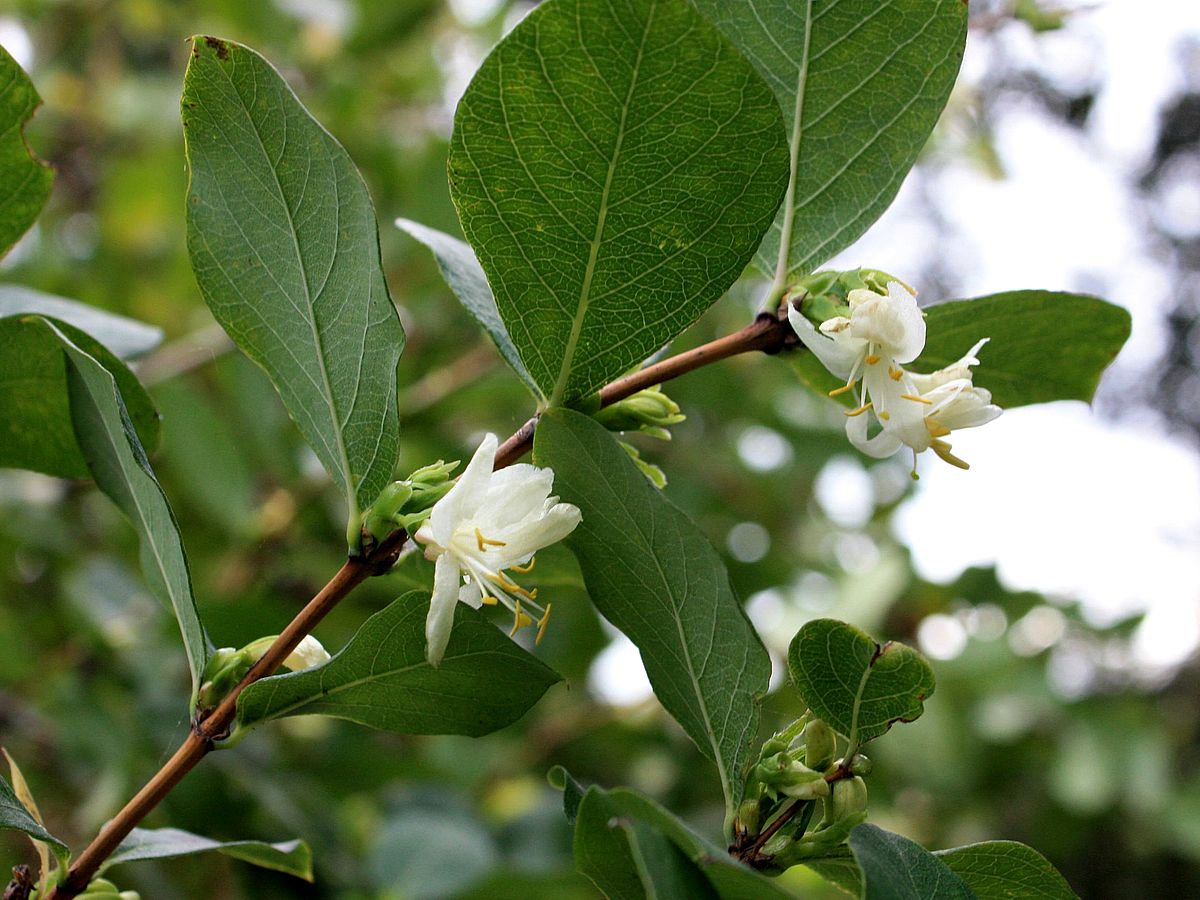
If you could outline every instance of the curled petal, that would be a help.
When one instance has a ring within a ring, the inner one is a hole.
[[[466,468],[447,494],[434,505],[428,521],[429,532],[435,542],[443,547],[448,546],[456,526],[464,519],[474,516],[486,499],[491,481],[498,441],[494,434],[489,433],[485,437]]]
[[[426,658],[431,665],[436,666],[440,664],[449,640],[455,605],[459,598],[460,569],[448,552],[437,557],[435,569],[434,588],[426,624]]]
[[[846,426],[847,437],[854,446],[865,454],[874,458],[885,458],[894,454],[902,445],[901,440],[892,432],[885,430],[871,438],[867,438],[868,423],[866,414],[848,418]]]
[[[789,322],[801,341],[831,373],[840,378],[848,378],[858,362],[861,353],[819,332],[800,311],[793,306],[789,306],[788,314]]]

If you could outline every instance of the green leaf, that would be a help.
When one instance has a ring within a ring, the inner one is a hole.
[[[788,663],[792,680],[805,704],[820,718],[848,739],[852,750],[885,733],[896,722],[911,722],[922,714],[924,700],[933,693],[935,686],[933,671],[922,655],[904,644],[888,642],[881,646],[863,631],[837,620],[821,619],[805,623],[789,646]]]
[[[697,893],[672,894],[660,889],[657,895],[664,900],[678,896],[718,896],[726,900],[781,900],[793,896],[776,882],[733,859],[724,849],[703,837],[655,802],[631,789],[604,790],[594,787],[588,789],[579,805],[574,842],[576,867],[610,897],[653,897],[645,887],[647,881],[658,888],[681,882],[700,886]],[[683,855],[668,861],[666,870],[658,868],[650,857],[663,852],[664,838]],[[698,871],[686,869],[683,862],[690,862]]]
[[[279,74],[264,58],[242,45],[210,37],[194,37],[181,103],[191,181],[188,193],[188,245],[197,281],[210,309],[238,346],[267,372],[307,442],[348,499],[352,522],[392,477],[399,443],[396,372],[405,337],[383,277],[374,211],[364,183],[344,149],[308,113]]]
[[[150,351],[162,341],[162,332],[159,328],[78,302],[43,293],[20,285],[0,284],[0,318],[28,314],[37,314],[68,324],[99,342],[114,355],[124,360],[134,359]]]
[[[812,859],[805,859],[802,865],[811,869],[827,881],[854,897],[862,896],[863,871],[847,846],[843,844],[831,850],[828,856]]]
[[[91,475],[83,450],[72,425],[67,376],[60,334],[94,359],[113,377],[125,401],[128,415],[143,446],[152,448],[158,443],[159,419],[151,398],[126,365],[90,336],[62,320],[49,320],[34,314],[14,314],[0,319],[0,467],[24,468],[63,478],[82,479]],[[0,311],[6,296],[0,292]],[[27,312],[36,313],[39,303]],[[14,312],[21,305],[14,302]]]
[[[755,258],[756,265],[781,288],[790,273],[811,270],[857,240],[889,205],[936,124],[956,78],[965,45],[968,6],[961,0],[830,0],[692,0],[745,53],[772,88],[782,109],[790,140],[792,177],[785,202]]]
[[[923,353],[909,368],[919,372],[931,372],[957,361],[981,338],[991,338],[979,352],[980,365],[973,367],[975,385],[992,391],[993,401],[1004,408],[1061,400],[1091,400],[1103,372],[1113,360],[1129,336],[1131,320],[1126,309],[1091,296],[1046,291],[1014,291],[971,299],[942,302],[925,308],[928,339]],[[844,382],[828,373],[810,352],[793,354],[793,365],[803,382],[822,394],[841,386]],[[845,404],[857,404],[850,392],[838,398]]]
[[[31,838],[52,846],[57,856],[63,860],[69,853],[67,846],[60,840],[49,833],[34,817],[20,800],[7,779],[0,775],[0,828],[22,831]]]
[[[26,74],[6,50],[0,46],[0,257],[4,256],[37,218],[51,191],[54,176],[51,168],[33,155],[25,141],[23,127],[42,100]]]
[[[218,841],[173,828],[148,829],[134,828],[103,865],[103,870],[122,863],[187,856],[213,851],[257,866],[290,874],[311,882],[313,879],[311,850],[305,842],[298,840],[276,843],[250,840],[232,841]]]
[[[518,720],[560,676],[499,631],[483,613],[458,603],[450,642],[441,664],[435,668],[426,661],[424,628],[430,602],[426,593],[411,591],[368,619],[346,647],[322,666],[260,680],[243,691],[237,700],[238,723],[243,727],[286,716],[318,714],[347,719],[376,728],[400,733],[484,735]]]
[[[933,854],[963,880],[980,900],[1072,900],[1077,896],[1067,882],[1048,860],[1035,850],[1021,843],[1009,841],[989,841],[936,852]]]
[[[963,880],[934,855],[911,840],[869,824],[861,824],[852,831],[849,838],[850,847],[864,874],[865,884],[864,900],[971,900],[976,896]]]
[[[1091,296],[1045,291],[1016,291],[939,304],[927,308],[927,344],[913,368],[929,372],[956,362],[980,338],[991,337],[979,353],[980,365],[974,368],[976,384],[991,391],[995,403],[1005,408],[1064,399],[1091,401],[1102,374],[1130,336],[1131,318],[1126,309]]]
[[[180,628],[192,678],[193,702],[209,652],[209,645],[195,605],[186,556],[174,515],[156,478],[132,424],[116,380],[107,369],[48,322],[44,325],[59,337],[66,360],[71,415],[75,433],[97,486],[127,515],[139,536],[141,567],[151,590],[172,609]]]
[[[544,396],[523,363],[501,318],[485,274],[470,246],[457,238],[408,219],[397,218],[396,225],[431,251],[445,280],[464,307],[487,332],[503,358],[529,388],[539,401],[544,401]]]
[[[661,703],[710,759],[716,763],[729,812],[735,811],[741,796],[742,778],[757,729],[761,696],[766,692],[771,668],[769,657],[733,591],[723,562],[696,525],[647,481],[610,433],[590,418],[568,410],[551,410],[542,416],[535,435],[535,461],[555,471],[555,489],[564,500],[580,507],[583,521],[566,541],[578,559],[588,591],[599,611],[639,647],[650,680]]]
[[[697,319],[741,273],[778,208],[787,177],[787,147],[777,102],[743,56],[682,0],[548,0],[527,16],[486,58],[459,104],[449,155],[450,190],[464,228],[494,291],[499,312],[529,373],[554,405],[581,399],[649,356]]]

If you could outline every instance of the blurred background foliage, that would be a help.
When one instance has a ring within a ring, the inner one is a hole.
[[[58,172],[54,193],[40,223],[0,266],[0,277],[161,325],[168,341],[139,366],[163,414],[163,439],[153,460],[182,525],[203,616],[218,647],[276,632],[340,564],[340,504],[261,373],[229,349],[199,298],[185,250],[183,153],[177,106],[190,33],[212,33],[250,44],[272,60],[362,169],[379,213],[385,267],[410,340],[401,364],[402,470],[468,453],[485,429],[509,434],[531,411],[523,390],[445,288],[428,254],[389,223],[400,215],[457,233],[443,168],[454,102],[487,49],[527,6],[472,0],[6,0],[0,8],[0,39],[27,67],[44,100],[27,137]],[[919,723],[896,730],[873,750],[872,819],[935,848],[995,837],[1025,841],[1047,854],[1084,897],[1200,896],[1200,671],[1194,661],[1148,680],[1129,663],[1134,619],[1097,629],[1073,599],[1009,591],[990,569],[969,569],[951,585],[922,582],[888,520],[912,488],[904,463],[869,464],[848,451],[837,411],[807,393],[775,359],[742,358],[692,374],[669,388],[689,416],[670,444],[634,440],[670,477],[669,493],[725,553],[735,585],[776,658],[806,618],[834,614],[882,636],[918,643],[937,657],[938,691]],[[631,657],[590,609],[569,554],[560,549],[542,558],[533,581],[554,597],[556,616],[539,654],[568,678],[516,726],[483,739],[396,737],[321,718],[283,721],[208,759],[148,820],[219,838],[308,839],[316,854],[314,886],[219,857],[117,868],[111,876],[147,897],[566,898],[595,896],[570,863],[570,833],[544,772],[559,763],[586,782],[635,785],[716,834],[721,814],[716,774],[651,699],[625,703]],[[79,848],[158,766],[186,731],[186,674],[174,624],[141,584],[133,532],[93,488],[20,473],[0,472],[0,738],[22,765],[52,830]],[[987,111],[1003,92],[1021,92],[1069,124],[1087,116],[1088,96],[1064,96],[999,55],[973,97],[952,107],[927,162],[963,149],[1002,178],[1002,162],[989,144]],[[366,616],[415,583],[429,583],[423,561],[408,558],[392,576],[365,584],[317,630],[326,647],[339,648]],[[1200,111],[1191,92],[1164,113],[1158,151],[1139,188],[1149,196],[1198,152]],[[1033,32],[1063,23],[1033,3],[973,3],[976,41],[1010,28]],[[1195,376],[1195,298],[1185,292],[1172,319],[1174,340],[1162,381],[1179,389]],[[742,326],[752,312],[753,290],[725,299],[680,341],[680,349]],[[786,684],[768,699],[764,728],[776,728],[801,711]],[[1200,267],[1196,241],[1163,234],[1184,276]],[[857,504],[832,503],[820,484],[839,477],[859,486]],[[1189,404],[1156,394],[1179,429],[1197,428]],[[0,834],[4,860],[31,861],[27,843]],[[930,269],[923,281],[952,296],[953,272]],[[819,897],[826,891],[798,870],[786,877]],[[1070,675],[1085,665],[1092,676],[1075,690]]]

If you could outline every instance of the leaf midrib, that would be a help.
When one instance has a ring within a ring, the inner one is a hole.
[[[653,22],[656,5],[651,4],[632,69],[629,88],[622,106],[617,135],[609,163],[600,199],[595,231],[589,247],[589,256],[580,290],[580,295],[557,379],[549,401],[551,407],[561,405],[590,301],[590,292],[603,235],[608,209],[610,191],[626,133],[627,117],[634,92],[637,86],[644,54],[646,41]]]
[[[794,227],[795,209],[794,203],[798,176],[798,161],[803,132],[802,123],[807,82],[813,17],[812,12],[813,0],[806,0],[805,14],[804,39],[801,55],[801,62],[797,76],[797,85],[792,134],[790,144],[790,173],[784,200],[784,216],[781,224],[780,243],[775,274],[769,296],[774,297],[785,285],[790,268],[791,236]]]

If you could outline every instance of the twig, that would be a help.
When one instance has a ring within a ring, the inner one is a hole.
[[[409,535],[399,529],[364,556],[350,558],[281,633],[240,682],[211,712],[198,717],[180,748],[104,828],[75,861],[63,882],[50,894],[48,900],[71,900],[83,891],[105,859],[205,755],[229,733],[236,716],[237,700],[243,690],[255,681],[273,674],[297,645],[354,588],[369,577],[386,573],[393,565]],[[607,406],[642,390],[730,356],[756,351],[775,353],[795,343],[795,336],[783,315],[762,314],[750,325],[737,332],[659,362],[612,382],[600,391],[600,406]],[[495,463],[497,469],[510,465],[530,449],[537,420],[534,416],[498,448]]]

